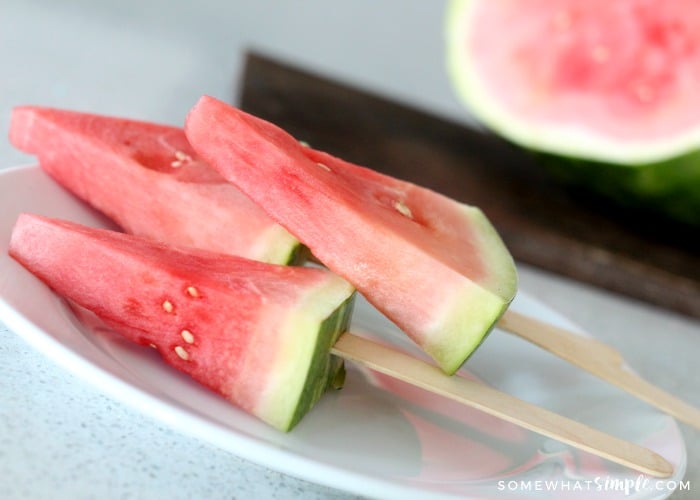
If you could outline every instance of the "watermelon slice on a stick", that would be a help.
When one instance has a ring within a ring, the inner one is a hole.
[[[25,213],[19,217],[12,234],[9,254],[67,300],[89,310],[119,334],[137,343],[156,348],[169,364],[194,378],[249,413],[282,430],[289,430],[306,414],[329,386],[333,386],[343,368],[335,354],[363,363],[369,367],[600,456],[651,475],[668,477],[674,468],[659,455],[637,445],[610,436],[467,379],[446,376],[436,367],[349,333],[340,335],[347,326],[354,290],[347,282],[325,269],[279,266],[201,250],[170,247],[152,240]]]
[[[347,162],[303,145],[280,128],[210,97],[203,97],[189,113],[185,129],[188,139],[199,155],[308,247],[323,264],[349,281],[378,309],[394,322],[440,365],[446,373],[454,373],[485,338],[515,296],[517,277],[513,260],[497,233],[479,209],[459,203],[435,192]]]
[[[317,268],[274,265],[228,255],[182,247],[167,246],[152,240],[118,232],[91,228],[67,221],[25,214],[19,217],[12,234],[9,254],[62,296],[94,314],[116,332],[137,343],[155,347],[168,363],[274,427],[287,431],[299,421],[334,381],[342,368],[342,360],[329,356],[330,348],[348,323],[354,295],[353,286],[333,273]]]
[[[213,99],[204,96],[190,114],[185,130],[194,146],[212,165],[307,245],[322,262],[349,281],[433,357],[445,372],[452,373],[478,346],[502,314],[500,327],[615,385],[691,425],[698,426],[700,410],[649,383],[624,368],[621,355],[611,347],[511,311],[504,312],[516,290],[516,274],[513,261],[492,226],[478,209],[469,207],[431,191],[349,163],[299,144],[296,140],[276,126]]]
[[[66,189],[106,215],[126,232],[149,237],[170,244],[191,246],[277,264],[295,263],[303,259],[305,252],[299,242],[197,156],[188,142],[181,128],[129,119],[36,106],[23,106],[12,109],[10,139],[15,147],[38,157],[41,168]]]

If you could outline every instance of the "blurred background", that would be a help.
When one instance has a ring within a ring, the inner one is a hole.
[[[450,88],[444,66],[442,37],[444,1],[399,0],[307,1],[281,0],[245,1],[201,0],[197,2],[163,0],[3,0],[0,10],[0,117],[0,136],[6,137],[10,107],[23,103],[50,105],[180,124],[186,112],[201,94],[209,94],[231,102],[236,93],[245,49],[253,48],[268,54],[431,111],[461,120],[468,120]],[[28,161],[27,157],[15,151],[4,140],[0,142],[0,167]]]
[[[15,105],[38,104],[181,125],[188,110],[203,93],[234,103],[239,93],[246,50],[252,50],[461,124],[475,126],[467,111],[458,101],[449,82],[444,61],[444,0],[355,0],[349,1],[259,0],[255,1],[213,0],[0,0],[0,137],[0,169],[35,161],[11,147],[6,139],[10,112]],[[631,364],[649,379],[699,405],[697,380],[698,320],[549,273],[530,267],[519,258],[522,289],[557,309],[583,327],[624,351]],[[634,239],[625,244],[649,260],[643,266],[627,256],[617,262],[609,252],[592,244],[582,250],[593,264],[587,270],[602,279],[611,274],[607,268],[622,261],[630,276],[649,277],[646,269],[663,255],[679,270],[675,276],[657,268],[658,286],[648,294],[668,297],[669,291],[679,289],[687,310],[700,311],[699,279],[689,280],[686,275],[700,272],[700,266],[687,266],[688,258],[699,259],[692,250],[683,254],[664,246],[661,253],[642,252]],[[66,437],[65,420],[54,424],[41,443],[25,440],[28,435],[8,436],[0,455],[7,449],[5,467],[35,450],[48,450],[32,462],[42,464],[63,452],[66,442],[82,447],[79,431]],[[542,241],[519,236],[515,222],[501,216],[498,226],[532,256],[542,255],[542,246],[574,240],[539,230]],[[689,477],[695,490],[677,498],[696,498],[700,480],[700,435],[695,430],[681,429],[691,451]],[[576,248],[564,246],[548,260],[570,268],[584,261]],[[8,361],[16,362],[16,371],[24,378],[30,349],[6,351]],[[18,409],[15,424],[35,429],[34,416],[27,405]],[[290,481],[286,491],[307,492],[306,498],[331,498],[327,490],[320,489],[317,496],[310,495],[311,486]],[[583,221],[586,231],[571,230],[566,220],[566,229],[577,237],[598,232],[600,225]],[[651,287],[648,280],[642,283],[627,281],[624,286],[643,291]],[[228,484],[228,461],[221,470],[222,484]],[[56,483],[47,482],[47,488],[65,481],[57,475]],[[115,436],[114,447],[122,447],[121,437]],[[147,485],[152,479],[144,473],[141,481]],[[686,241],[694,237],[690,232],[681,235]],[[207,448],[201,456],[215,456]],[[106,415],[117,412],[107,405]],[[37,357],[36,366],[48,361]],[[29,390],[37,388],[27,380]]]

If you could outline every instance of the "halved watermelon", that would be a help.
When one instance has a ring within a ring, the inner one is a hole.
[[[26,106],[13,109],[10,130],[10,141],[19,149],[38,156],[41,167],[60,184],[116,222],[126,232],[149,237],[171,244],[189,246],[237,255],[261,261],[284,264],[303,260],[304,252],[299,242],[197,156],[187,141],[183,130],[175,127],[106,116],[33,106]]]
[[[330,355],[330,348],[347,325],[354,295],[352,285],[330,272],[322,269],[268,264],[233,256],[192,249],[184,250],[132,235],[87,227],[70,222],[24,214],[19,217],[13,232],[8,253],[60,295],[94,313],[116,332],[137,343],[156,347],[167,362],[269,424],[282,430],[289,430],[306,414],[342,370],[342,360]]]
[[[512,142],[543,154],[544,164],[553,168],[564,179],[585,184],[623,203],[656,208],[680,220],[700,225],[700,101],[695,97],[700,80],[700,10],[694,1],[652,2],[645,0],[612,0],[606,1],[548,0],[518,1],[452,0],[447,11],[446,42],[449,73],[460,99],[479,121]]]
[[[479,209],[462,204],[429,190],[344,161],[305,146],[275,125],[252,116],[210,97],[203,97],[189,113],[185,129],[191,144],[202,157],[305,244],[322,263],[348,280],[376,307],[392,320],[420,346],[435,359],[445,372],[453,373],[482,341],[511,301],[516,291],[516,273],[513,260],[494,229]]]

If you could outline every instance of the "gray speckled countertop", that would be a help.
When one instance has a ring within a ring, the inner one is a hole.
[[[177,499],[288,498],[296,496],[310,499],[349,498],[343,494],[325,487],[302,481],[251,463],[212,446],[182,435],[103,395],[89,383],[71,375],[36,351],[19,337],[0,324],[0,420],[2,427],[0,434],[0,498],[9,499]]]
[[[233,100],[244,47],[255,47],[460,121],[468,119],[455,101],[443,72],[441,35],[443,3],[399,0],[340,2],[315,2],[314,8],[291,1],[233,2],[206,0],[199,2],[172,1],[5,0],[0,9],[0,117],[0,135],[6,136],[10,108],[23,103],[45,104],[178,123],[198,96],[205,93]],[[180,434],[100,393],[95,387],[60,368],[0,323],[0,497],[4,500],[67,499],[117,499],[348,498],[344,493],[277,473]],[[623,352],[631,365],[642,375],[700,407],[700,323],[524,266],[521,267],[521,288]],[[687,476],[692,491],[674,493],[674,498],[697,498],[700,494],[700,431],[680,426],[689,454]],[[30,161],[2,140],[0,144],[0,168]]]
[[[21,338],[0,324],[0,449],[0,499],[64,499],[161,498],[180,499],[205,498],[209,499],[254,498],[348,498],[343,494],[324,487],[298,480],[251,463],[210,445],[180,434],[104,395],[89,383],[73,376],[36,351]]]

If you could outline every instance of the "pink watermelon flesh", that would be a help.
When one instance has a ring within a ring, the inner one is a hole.
[[[298,241],[197,156],[189,144],[182,129],[163,125],[111,117],[47,108],[29,106],[15,108],[12,113],[10,140],[17,148],[38,156],[41,167],[61,185],[109,217],[127,232],[153,238],[170,244],[191,246],[273,263],[294,263],[302,260],[304,254]]]
[[[700,10],[692,0],[665,2],[661,8],[656,2],[633,0],[585,2],[576,0],[538,0],[526,2],[472,2],[469,27],[463,27],[465,51],[474,66],[471,71],[480,75],[484,83],[512,114],[530,123],[583,124],[591,130],[624,140],[642,140],[676,136],[697,126],[700,103],[695,97],[700,76],[700,60],[697,56]],[[503,28],[508,27],[508,36],[503,36]]]
[[[344,161],[305,146],[276,126],[209,97],[203,97],[188,115],[185,130],[192,145],[203,158],[306,245],[319,260],[352,283],[369,301],[395,323],[436,360],[445,372],[453,373],[483,340],[514,296],[517,279],[513,260],[495,231],[479,209],[457,202],[432,191]]]
[[[354,295],[352,286],[332,273],[322,269],[273,265],[218,253],[168,246],[148,239],[122,233],[85,227],[74,223],[22,213],[13,230],[9,254],[61,296],[92,312],[116,332],[139,344],[155,346],[167,363],[184,372],[246,411],[283,431],[292,428],[320,397],[342,368],[342,361],[330,354],[330,348],[347,325]]]

